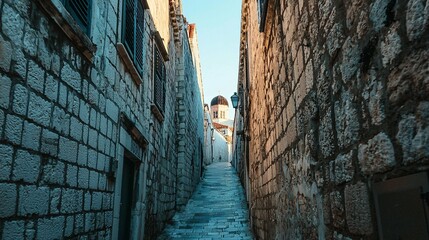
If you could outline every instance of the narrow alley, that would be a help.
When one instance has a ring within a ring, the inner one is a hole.
[[[172,223],[168,226],[160,237],[159,240],[174,239],[253,239],[249,228],[248,213],[244,192],[234,169],[228,162],[214,163],[208,166],[203,179],[198,186],[183,212],[177,213],[172,220]]]
[[[303,240],[429,240],[429,0],[219,0],[215,1],[171,0],[0,0],[0,240],[73,240],[77,239],[124,240],[212,239]]]

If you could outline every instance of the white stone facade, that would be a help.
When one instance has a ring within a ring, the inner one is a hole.
[[[180,22],[181,10],[180,1],[138,1],[144,4],[142,46],[143,70],[139,73],[123,47],[124,0],[92,1],[88,10],[90,17],[88,31],[83,31],[69,10],[58,0],[0,0],[1,21],[0,40],[0,160],[0,226],[2,239],[53,239],[76,238],[115,239],[153,239],[162,229],[166,221],[172,217],[179,205],[185,203],[190,191],[200,179],[194,176],[201,171],[201,164],[195,164],[189,169],[190,161],[198,162],[202,160],[203,126],[203,110],[199,85],[190,49],[182,46],[189,41],[186,33],[187,23]],[[154,61],[155,49],[160,49],[165,67],[164,93],[165,109],[157,109]],[[182,112],[188,113],[189,125],[182,126],[178,119]],[[179,146],[187,146],[186,152],[193,153],[179,161],[181,152]],[[180,89],[180,79],[186,79],[191,84],[187,90]],[[187,139],[178,140],[184,130]]]

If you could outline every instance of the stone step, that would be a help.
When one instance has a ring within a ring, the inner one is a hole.
[[[254,239],[249,227],[248,210],[244,192],[236,173],[230,163],[221,162],[219,163],[214,163],[208,166],[203,179],[196,189],[192,197],[183,211],[176,214],[173,218],[171,224],[166,227],[164,231],[158,239],[160,240],[173,239],[194,239],[203,240],[220,239],[249,240]]]

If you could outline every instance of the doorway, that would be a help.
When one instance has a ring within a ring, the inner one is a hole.
[[[121,190],[120,210],[119,229],[119,239],[130,239],[131,233],[131,221],[132,211],[134,203],[133,198],[134,200],[134,189],[136,176],[136,163],[129,158],[125,156],[124,158],[123,165],[122,183]]]

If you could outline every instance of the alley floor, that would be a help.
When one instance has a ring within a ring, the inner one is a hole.
[[[173,219],[171,225],[167,226],[159,240],[176,239],[197,239],[201,240],[218,239],[232,239],[236,240],[243,239],[253,239],[249,226],[248,211],[243,189],[234,169],[230,163],[223,162],[208,165],[203,179],[199,185],[183,211],[176,214]]]

